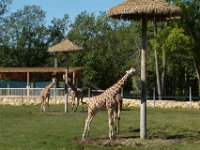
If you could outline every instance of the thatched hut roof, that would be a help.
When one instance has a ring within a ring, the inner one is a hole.
[[[147,16],[147,20],[148,19],[165,20],[171,18],[176,18],[180,16],[182,12],[182,10],[178,7],[168,3],[162,0],[126,0],[120,4],[111,8],[108,12],[108,16],[112,17],[113,18],[119,18],[133,20],[141,19],[142,17]]]
[[[73,43],[67,39],[51,47],[49,47],[48,51],[51,52],[75,52],[83,50],[83,48]]]

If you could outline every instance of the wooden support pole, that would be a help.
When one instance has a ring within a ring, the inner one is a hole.
[[[146,51],[147,43],[147,18],[145,17],[143,17],[142,22],[142,41],[141,58],[141,79],[142,85],[141,98],[140,115],[140,137],[141,139],[145,139],[147,135],[146,131],[147,127],[147,110],[146,106],[147,108],[146,99],[146,91],[147,93],[146,88],[147,90],[146,85],[146,53],[147,49]]]

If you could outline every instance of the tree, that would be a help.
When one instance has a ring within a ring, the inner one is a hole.
[[[52,20],[50,25],[48,27],[48,38],[47,42],[49,46],[52,46],[56,44],[61,42],[62,40],[66,38],[67,32],[68,31],[70,22],[69,17],[66,13],[63,17],[64,18],[53,18],[53,20]],[[58,59],[60,64],[58,65],[65,65],[66,67],[66,60],[65,55],[67,54],[59,53],[53,53],[54,57],[50,57],[48,60],[48,65],[51,65],[52,67],[52,62],[54,62],[53,58],[57,58]]]
[[[45,12],[38,6],[32,5],[34,6],[24,6],[24,8],[13,13],[8,17],[4,20],[3,29],[3,36],[2,45],[6,45],[10,48],[9,51],[11,51],[12,55],[12,61],[16,62],[11,65],[20,67],[21,66],[25,67],[42,66],[45,62],[46,57],[48,56],[47,51],[47,43],[46,45],[47,37],[47,33],[46,28],[44,25]],[[5,61],[3,57],[1,61]],[[9,63],[5,66],[10,65]]]
[[[2,15],[6,12],[7,12],[8,7],[12,2],[12,0],[0,0],[0,19]]]
[[[113,21],[109,19],[105,13],[103,13],[97,17],[93,16],[95,15],[84,12],[78,15],[71,27],[71,29],[68,35],[69,39],[79,45],[83,46],[85,51],[86,51],[85,55],[81,54],[77,54],[76,56],[71,57],[73,64],[80,64],[84,65],[84,74],[85,80],[93,83],[103,89],[107,88],[118,80],[131,65],[132,64],[136,63],[138,56],[133,61],[133,57],[138,51],[137,47],[139,42],[133,42],[139,39],[139,36],[135,29],[136,25],[133,23],[131,24],[127,22],[118,21],[113,22]]]
[[[200,42],[199,44],[200,38],[199,34],[200,30],[200,1],[198,0],[191,0],[189,1],[184,1],[181,3],[179,3],[183,11],[183,15],[181,24],[186,32],[189,36],[192,41],[192,45],[193,45],[192,51],[193,65],[195,69],[195,73],[198,80],[199,98],[200,96],[200,59]]]
[[[158,49],[159,53],[163,53],[163,49],[168,51],[164,52],[166,53],[166,65],[168,71],[168,80],[174,82],[168,82],[168,85],[176,88],[169,91],[168,89],[168,92],[175,94],[181,93],[182,94],[187,94],[183,92],[186,87],[187,83],[185,76],[189,71],[189,65],[191,61],[191,45],[189,37],[184,34],[184,30],[181,28],[175,28],[167,27],[158,33],[155,37],[155,39],[151,40],[151,43],[154,48]],[[162,68],[162,69],[166,69],[166,68]]]

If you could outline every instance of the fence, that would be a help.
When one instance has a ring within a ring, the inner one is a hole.
[[[10,96],[22,97],[27,96],[40,96],[40,93],[43,88],[0,88],[0,96],[5,96],[3,97]],[[200,97],[192,95],[191,89],[190,87],[190,92],[188,95],[182,96],[162,96],[162,99],[165,100],[169,100],[186,101],[199,101],[200,99]],[[124,98],[139,99],[140,99],[140,92],[136,91],[124,91],[122,88],[121,93],[121,94]],[[63,96],[65,95],[64,88],[51,88],[51,96]],[[89,96],[88,97],[89,99],[94,96],[97,95],[98,95],[104,91],[105,90],[91,90],[89,87],[88,91],[89,92],[84,94]],[[147,99],[158,100],[158,95],[157,97],[156,93],[154,88],[153,93],[149,93],[147,96]]]
[[[40,96],[40,92],[41,92],[43,88],[0,88],[0,96],[5,96],[3,97],[10,96],[8,97],[13,96],[17,97],[32,96]],[[64,96],[64,88],[52,88],[50,89],[51,91],[51,96]]]
[[[198,96],[192,95],[192,90],[190,86],[189,90],[189,94],[188,95],[178,96],[170,95],[162,96],[162,100],[168,100],[185,101],[200,101],[200,97]],[[121,88],[121,93],[122,97],[126,98],[135,99],[140,99],[141,97],[141,93],[138,91],[125,91],[122,89]],[[147,99],[152,100],[159,100],[159,98],[157,94],[156,96],[156,92],[154,87],[153,93],[148,93],[147,95]],[[105,90],[91,90],[91,93],[90,90],[88,90],[88,96],[89,98],[94,96],[97,95],[98,95],[104,91]]]

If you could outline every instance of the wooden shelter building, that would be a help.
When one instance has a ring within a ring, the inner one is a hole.
[[[27,86],[31,85],[30,84],[30,80],[31,78],[36,79],[52,79],[53,77],[58,78],[56,79],[62,78],[63,74],[65,74],[67,69],[68,69],[68,74],[69,78],[73,79],[74,80],[76,78],[81,78],[81,72],[83,68],[84,67],[55,67],[26,67],[22,68],[10,67],[0,67],[0,79],[26,79],[27,83]]]

